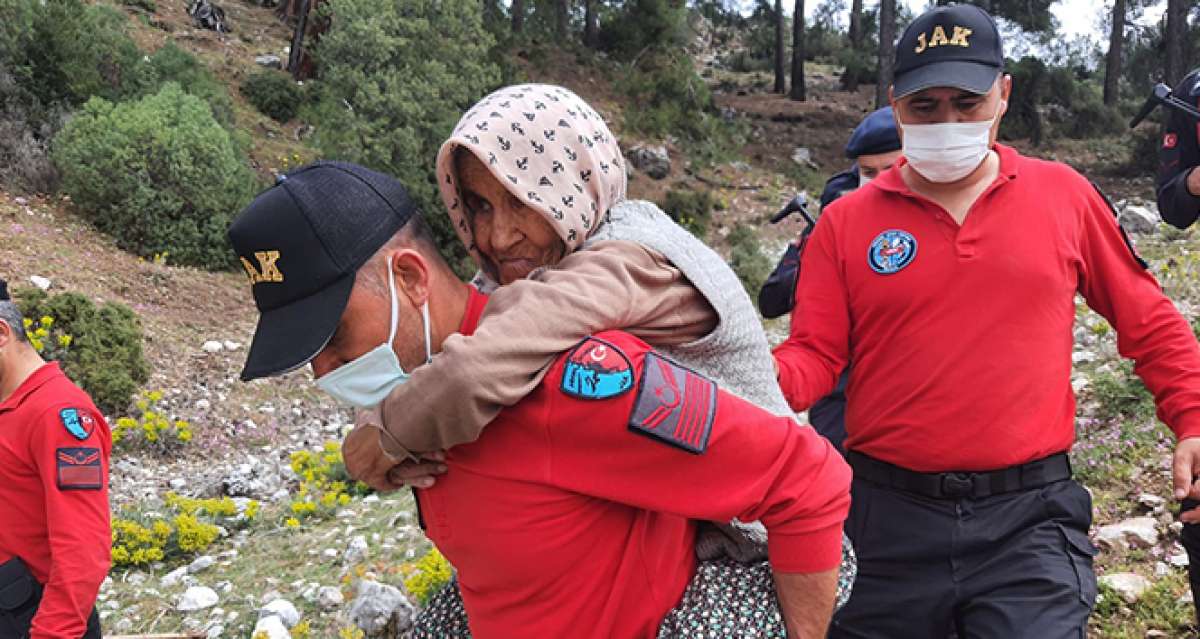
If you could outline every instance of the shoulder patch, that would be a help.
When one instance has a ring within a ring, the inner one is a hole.
[[[98,490],[102,488],[103,474],[100,449],[92,447],[83,447],[79,448],[56,448],[56,470],[57,485],[60,490]]]
[[[633,388],[633,366],[629,359],[621,349],[606,341],[590,336],[574,348],[568,356],[563,372],[560,388],[563,393],[576,398],[595,400],[607,399],[621,395]]]
[[[700,454],[705,452],[716,413],[717,389],[715,382],[653,352],[648,352],[645,357],[637,396],[628,426],[632,431],[644,434],[691,453]]]
[[[59,411],[59,417],[64,427],[72,436],[81,441],[83,441],[89,438],[95,425],[94,420],[90,415],[75,408],[64,408]]]
[[[1164,149],[1173,149],[1177,146],[1178,138],[1175,133],[1167,133],[1164,137],[1162,145]]]

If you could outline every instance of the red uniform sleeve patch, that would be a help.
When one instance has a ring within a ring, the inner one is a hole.
[[[1176,147],[1178,140],[1177,135],[1173,133],[1168,133],[1164,136],[1163,143],[1163,148],[1168,149],[1173,149]]]
[[[80,448],[56,448],[57,485],[60,490],[98,490],[102,488],[103,474],[100,448],[84,447]]]
[[[694,454],[702,454],[706,450],[716,411],[717,387],[714,381],[652,352],[645,354],[637,397],[628,425],[632,431],[646,435]]]

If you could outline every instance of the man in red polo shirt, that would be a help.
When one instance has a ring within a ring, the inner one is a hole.
[[[654,637],[694,577],[696,521],[762,521],[769,533],[768,549],[778,603],[760,610],[758,621],[781,637],[780,613],[790,637],[822,637],[832,613],[842,552],[842,522],[849,507],[849,469],[825,439],[787,418],[775,417],[658,354],[628,333],[608,332],[591,337],[560,357],[532,394],[503,412],[479,440],[446,452],[448,471],[432,488],[416,491],[425,532],[455,567],[473,637]],[[429,361],[449,334],[473,331],[487,299],[457,278],[439,254],[428,228],[398,182],[347,163],[320,163],[299,170],[260,195],[232,224],[229,235],[250,276],[261,318],[242,377],[267,377],[310,363],[320,388],[360,408],[377,403],[413,369]]]
[[[111,439],[107,424],[88,396],[64,376],[57,363],[45,363],[27,339],[20,311],[8,295],[5,283],[0,279],[0,502],[3,506],[0,527],[0,637],[7,639],[100,639],[99,619],[94,609],[96,596],[109,568],[111,540],[108,497],[108,469]]]
[[[1104,197],[1084,178],[1065,165],[1026,158],[994,140],[1011,91],[996,27],[988,15],[972,5],[935,8],[914,21],[899,41],[892,101],[906,159],[868,185],[832,204],[819,221],[802,259],[797,305],[806,310],[775,354],[781,386],[793,407],[800,410],[830,391],[845,363],[853,361],[847,393],[847,458],[855,472],[853,506],[846,528],[859,554],[860,572],[851,601],[834,619],[833,637],[944,637],[950,628],[968,637],[1083,637],[1096,589],[1088,531],[1091,519],[1090,495],[1071,478],[1067,455],[1074,438],[1075,402],[1069,379],[1077,292],[1116,328],[1120,352],[1136,361],[1136,370],[1156,397],[1160,417],[1181,440],[1176,455],[1176,496],[1187,495],[1197,470],[1200,428],[1200,351],[1189,327],[1129,245]]]

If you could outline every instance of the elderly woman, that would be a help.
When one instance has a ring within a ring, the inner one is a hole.
[[[447,338],[442,353],[393,390],[372,416],[361,418],[353,440],[378,423],[378,443],[394,463],[473,441],[502,408],[515,404],[536,387],[554,358],[594,332],[617,327],[638,336],[676,360],[714,379],[724,388],[778,415],[792,415],[775,381],[768,344],[751,301],[724,260],[651,203],[626,199],[626,168],[619,145],[601,117],[574,93],[554,85],[522,85],[502,89],[481,100],[463,117],[437,156],[437,175],[442,197],[456,230],[480,268],[475,285],[492,296],[474,335]],[[435,599],[413,636],[467,636],[456,592],[450,588]],[[719,570],[710,565],[700,568],[714,579],[746,579],[741,592],[757,592],[743,609],[761,622],[762,607],[772,606],[769,572],[745,566]],[[697,552],[703,560],[725,555],[751,562],[764,557],[727,525],[701,536]],[[694,583],[680,608],[663,625],[687,626],[691,609],[720,607],[713,594],[738,590],[732,583],[714,587]]]

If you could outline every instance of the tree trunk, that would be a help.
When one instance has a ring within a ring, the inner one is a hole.
[[[556,35],[560,44],[566,44],[569,25],[569,0],[556,0]]]
[[[895,0],[880,0],[879,21],[878,77],[876,91],[876,109],[888,105],[888,90],[892,82],[895,52],[896,8]]]
[[[784,33],[782,0],[775,0],[775,35],[774,68],[775,79],[774,90],[777,93],[782,94],[786,92],[786,85],[784,59]]]
[[[862,38],[862,27],[861,22],[863,6],[863,0],[852,0],[849,27],[849,39],[852,50],[857,51],[861,44]]]
[[[795,0],[793,26],[793,42],[790,99],[797,101],[806,101],[806,90],[804,72],[805,46],[805,4],[804,0]]]
[[[585,22],[583,38],[583,42],[586,47],[595,49],[598,45],[597,38],[598,33],[597,14],[595,4],[597,0],[585,0]]]
[[[293,35],[289,57],[288,68],[294,80],[304,79],[301,76],[301,62],[303,55],[303,42],[308,20],[308,16],[310,8],[310,0],[300,0],[299,11],[296,28]]]
[[[1103,89],[1103,103],[1110,106],[1115,105],[1118,99],[1126,12],[1126,0],[1114,0],[1114,4],[1112,16],[1112,29],[1110,35],[1110,43],[1106,58],[1105,79]]]
[[[1188,5],[1187,0],[1168,0],[1166,12],[1164,82],[1173,86],[1181,79],[1185,71],[1184,48],[1184,40],[1187,23],[1187,15]]]
[[[511,6],[512,16],[512,24],[511,29],[513,33],[522,33],[525,20],[525,11],[524,0],[512,0]]]

